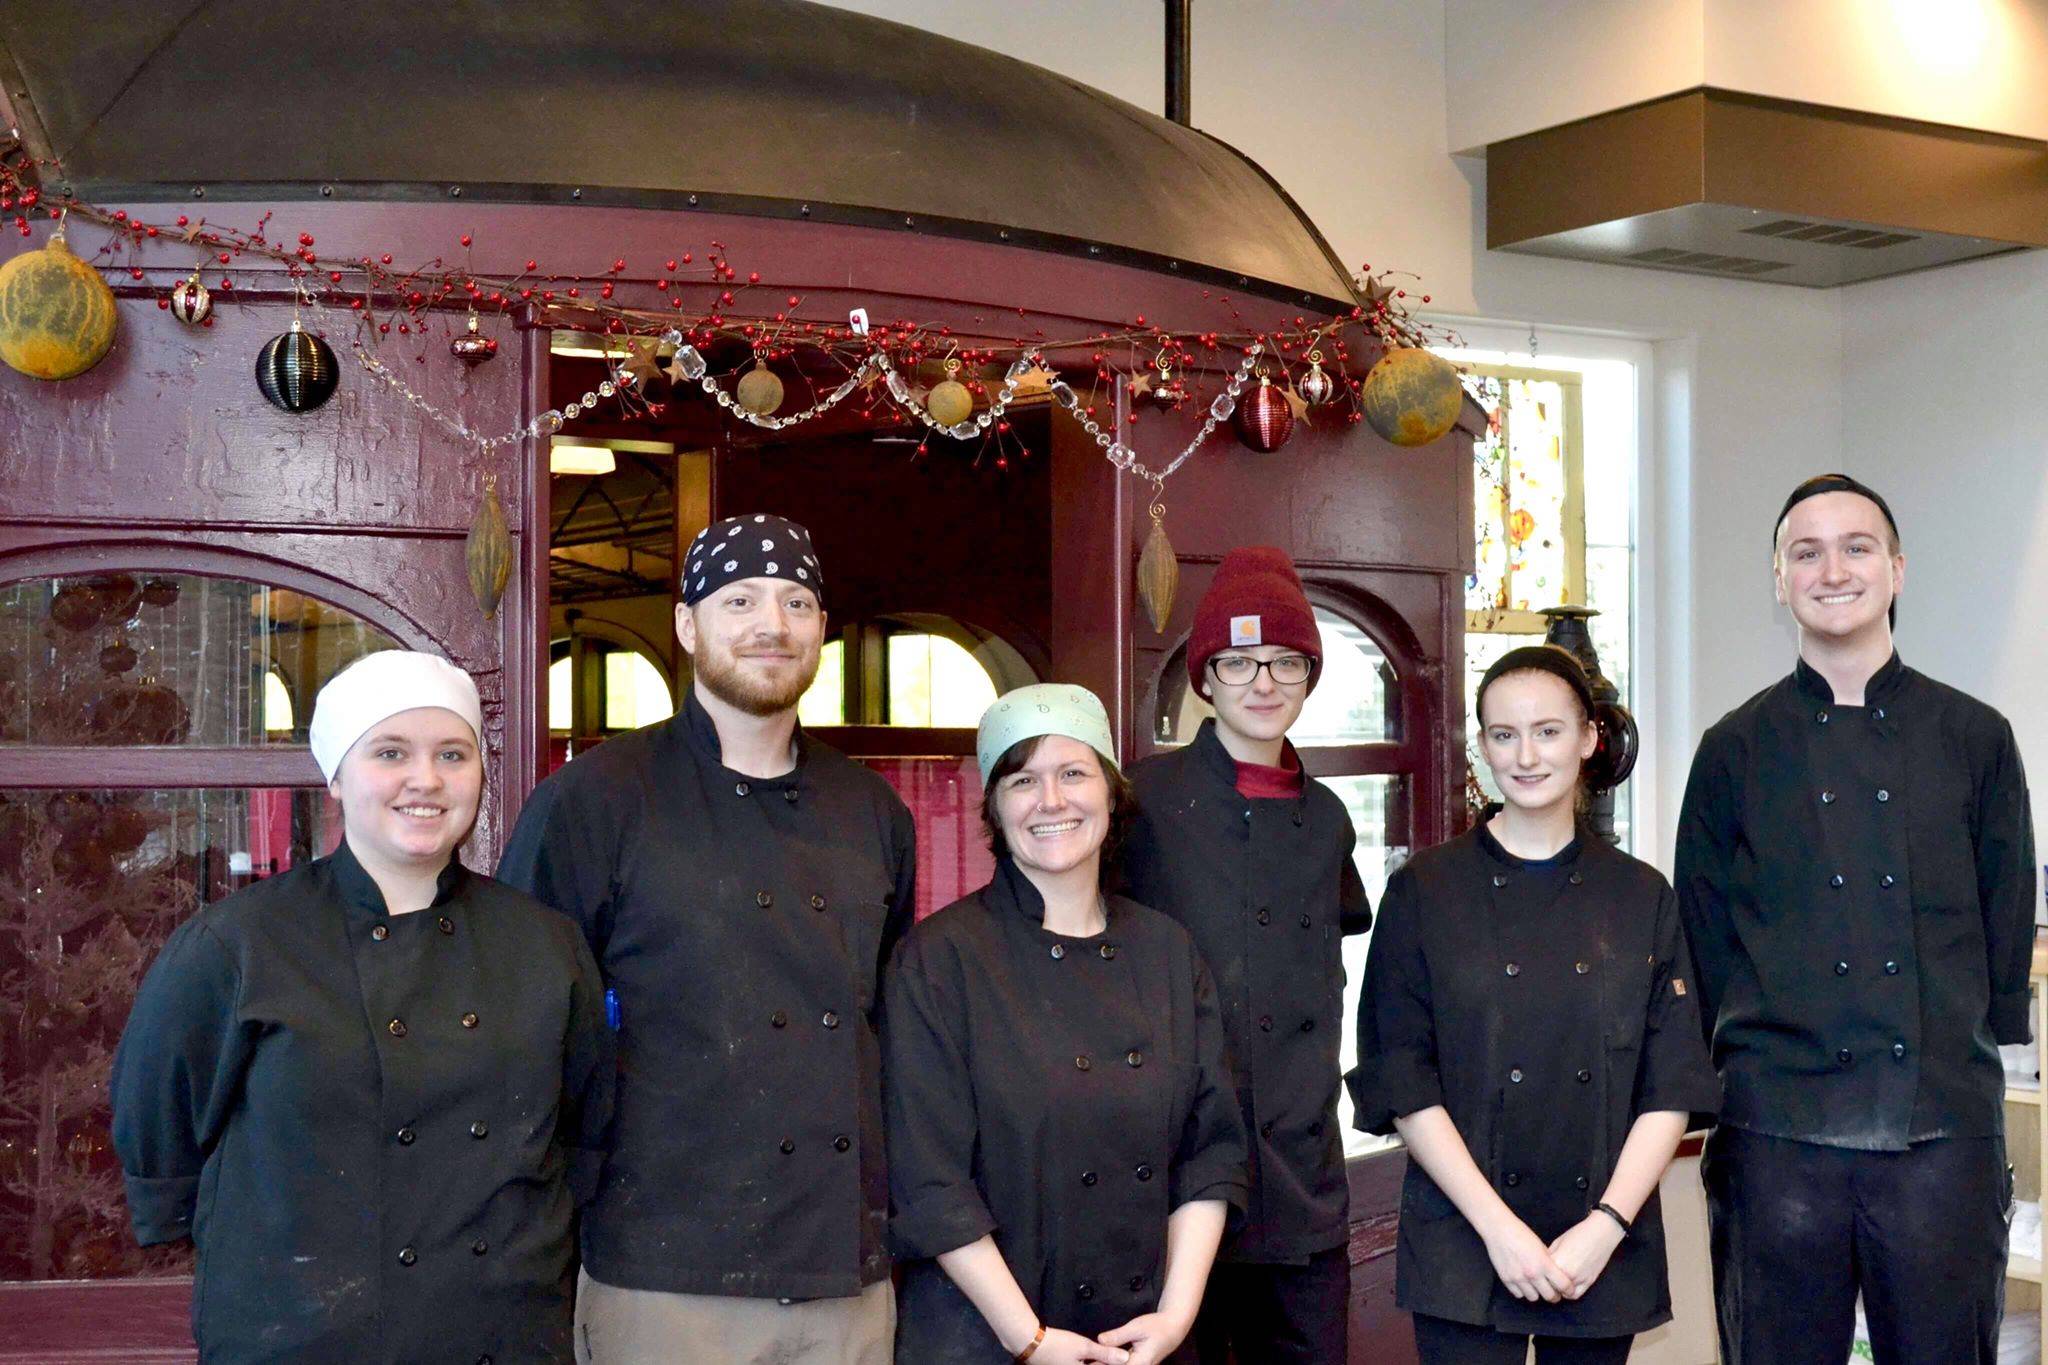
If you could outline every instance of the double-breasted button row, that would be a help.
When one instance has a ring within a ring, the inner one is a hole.
[[[789,1015],[787,1011],[778,1009],[772,1012],[769,1018],[770,1026],[776,1029],[786,1028],[789,1022]],[[821,1017],[820,1022],[823,1027],[829,1030],[835,1030],[840,1026],[841,1018],[836,1011],[827,1011]]]
[[[1882,970],[1885,975],[1894,976],[1900,974],[1900,964],[1895,960],[1888,960],[1882,964]],[[1851,970],[1851,965],[1845,960],[1838,960],[1834,965],[1834,973],[1838,976],[1847,976]]]
[[[1834,804],[1838,798],[1837,793],[1830,789],[1823,789],[1820,794],[1821,803],[1829,805]],[[1875,800],[1880,803],[1888,803],[1891,797],[1888,789],[1879,788],[1875,793]]]
[[[840,1134],[833,1137],[831,1144],[835,1151],[842,1153],[848,1152],[853,1142],[849,1135]],[[785,1155],[792,1155],[796,1150],[797,1144],[793,1138],[785,1136],[778,1142],[778,1149]]]

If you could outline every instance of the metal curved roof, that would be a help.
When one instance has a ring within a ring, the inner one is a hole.
[[[1350,278],[1311,223],[1263,170],[1226,144],[1036,66],[917,29],[803,0],[699,0],[632,6],[621,0],[451,0],[406,6],[387,0],[99,0],[10,0],[0,7],[0,87],[30,152],[63,160],[52,180],[93,198],[186,196],[203,186],[210,200],[330,195],[337,200],[465,197],[492,202],[574,202],[702,209],[903,227],[1116,259],[1278,296],[1351,304]]]

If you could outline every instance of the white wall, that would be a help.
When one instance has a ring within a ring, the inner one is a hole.
[[[2032,770],[2037,848],[2048,857],[2048,642],[2048,404],[2043,397],[2043,358],[2048,355],[2048,255],[2029,253],[1864,284],[1844,291],[1844,468],[1883,492],[1899,517],[1908,561],[1898,629],[1900,653],[1919,669],[1991,702],[2010,719]]]
[[[1647,648],[1638,660],[1647,748],[1642,852],[1665,864],[1691,750],[1705,724],[1791,666],[1792,638],[1775,620],[1766,565],[1771,516],[1793,482],[1841,462],[1840,294],[1486,252],[1482,166],[1449,154],[1444,0],[1275,0],[1267,5],[1195,5],[1192,121],[1256,158],[1294,196],[1348,264],[1416,271],[1433,313],[1624,335],[1654,343],[1657,402],[1637,538],[1649,576],[1639,591]],[[1163,20],[1158,4],[961,5],[950,0],[843,0],[844,5],[1010,53],[1084,81],[1150,110],[1161,108]]]
[[[1449,47],[1449,143],[1465,151],[1682,90],[1706,86],[2036,138],[2048,138],[2048,89],[2038,77],[2048,56],[2048,4],[2040,0],[1444,0]]]

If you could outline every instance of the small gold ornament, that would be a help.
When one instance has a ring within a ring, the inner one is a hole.
[[[929,416],[942,427],[949,427],[972,418],[974,402],[971,392],[956,378],[961,367],[958,359],[948,358],[944,366],[947,378],[934,386],[927,395],[926,405]]]
[[[484,474],[482,491],[465,544],[466,570],[474,596],[486,620],[493,620],[509,578],[512,559],[512,549],[506,517],[498,497],[495,474]]]
[[[1142,548],[1136,575],[1138,596],[1155,633],[1163,634],[1170,619],[1177,590],[1179,573],[1177,558],[1164,528],[1165,505],[1160,501],[1154,501],[1148,510],[1152,520],[1152,527]]]
[[[772,414],[782,405],[785,392],[782,380],[758,361],[755,367],[742,377],[737,387],[736,399],[739,405],[748,411],[760,416]]]
[[[1169,409],[1176,408],[1186,400],[1188,395],[1184,385],[1172,375],[1170,358],[1163,348],[1154,359],[1159,374],[1145,385],[1145,390],[1157,406]]]

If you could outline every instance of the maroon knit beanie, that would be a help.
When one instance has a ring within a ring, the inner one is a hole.
[[[1226,555],[1198,606],[1186,654],[1189,677],[1198,694],[1207,695],[1206,667],[1211,657],[1233,647],[1278,645],[1303,653],[1320,664],[1323,652],[1314,614],[1288,554],[1270,545],[1235,548]],[[1310,675],[1308,686],[1312,690],[1319,677],[1320,669]]]

